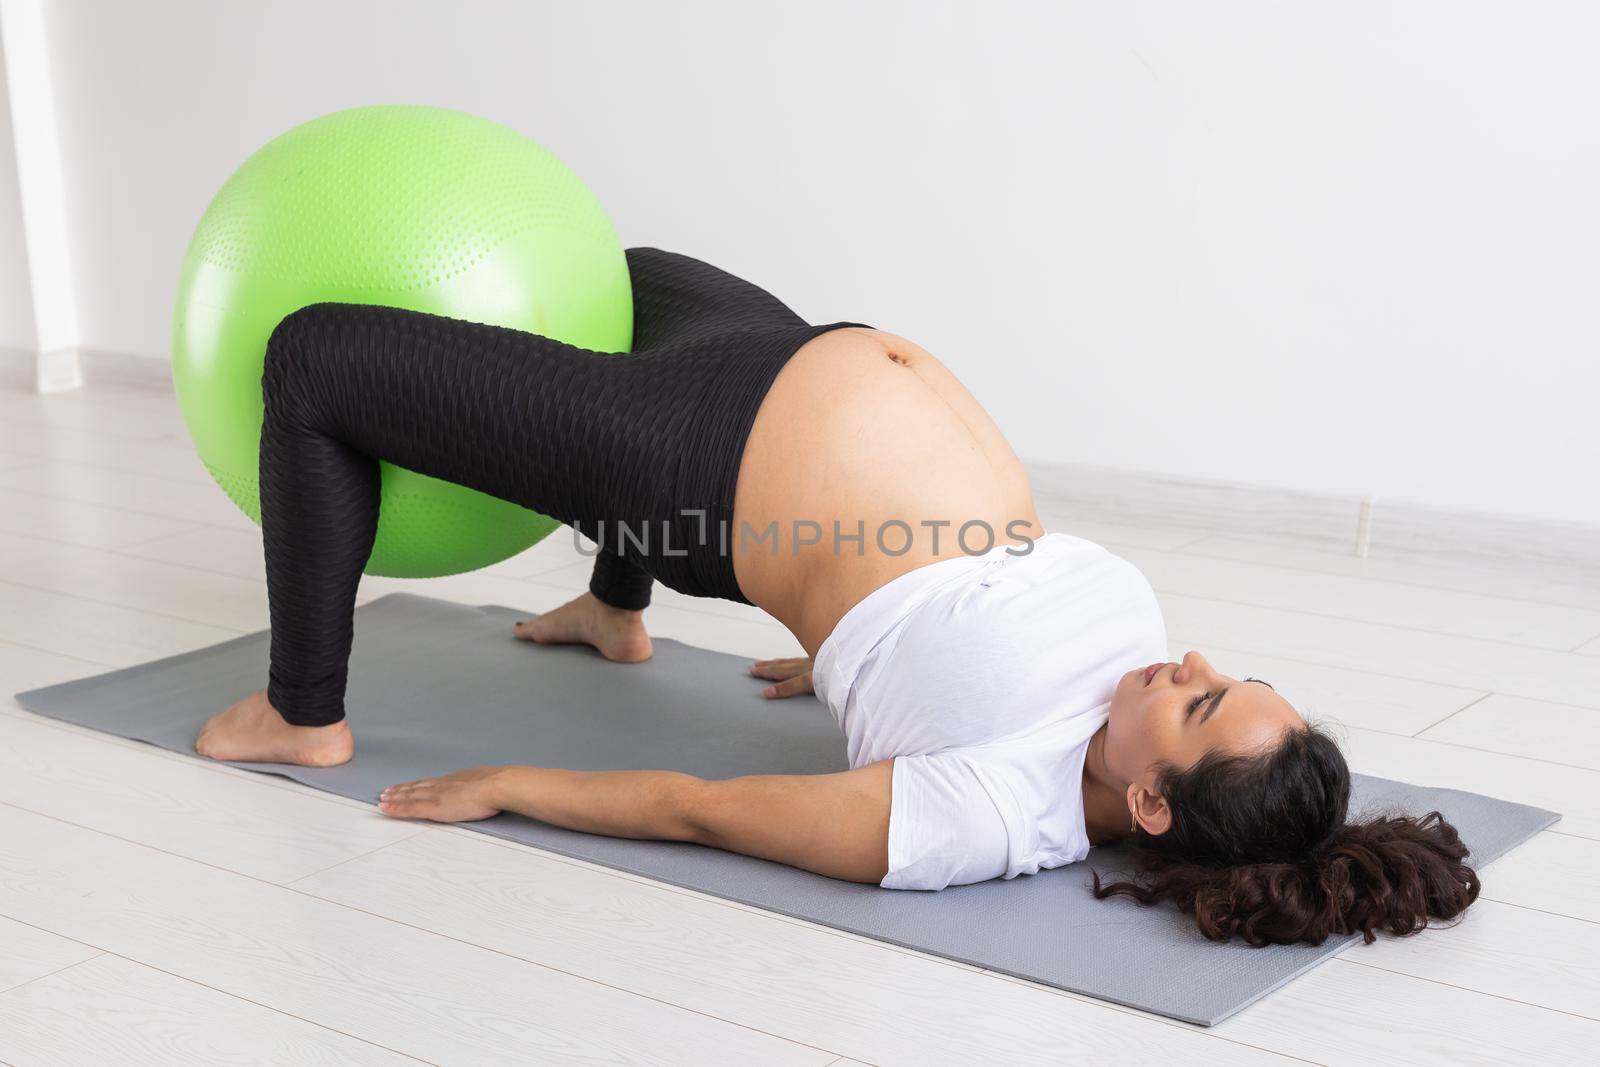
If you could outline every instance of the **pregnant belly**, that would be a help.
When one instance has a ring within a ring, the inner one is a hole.
[[[747,597],[786,624],[811,653],[850,606],[892,578],[935,561],[1042,534],[1023,467],[993,421],[946,367],[915,343],[884,331],[850,328],[828,332],[806,344],[787,364],[763,402],[742,459],[735,504],[735,572]]]

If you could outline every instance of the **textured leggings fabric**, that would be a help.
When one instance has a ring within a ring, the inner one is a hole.
[[[259,480],[271,624],[270,701],[291,724],[325,725],[342,719],[357,584],[375,539],[380,497],[378,460],[494,495],[568,523],[600,546],[590,587],[602,601],[636,609],[647,604],[652,579],[684,593],[746,602],[716,531],[730,527],[740,459],[758,408],[781,367],[807,340],[852,322],[810,326],[765,290],[696,259],[652,248],[627,250],[635,307],[634,346],[628,356],[591,351],[527,332],[390,307],[337,303],[312,304],[283,318],[270,337],[265,355]]]

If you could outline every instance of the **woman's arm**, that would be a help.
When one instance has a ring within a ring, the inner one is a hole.
[[[507,810],[569,829],[622,838],[687,841],[775,861],[836,878],[877,884],[885,877],[893,760],[886,760],[849,771],[815,775],[752,775],[712,781],[672,771],[580,771],[522,766],[472,768],[446,776],[389,787],[380,798],[380,810],[389,815],[446,822],[473,821]]]

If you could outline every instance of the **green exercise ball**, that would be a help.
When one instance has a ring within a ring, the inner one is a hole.
[[[182,413],[204,464],[233,502],[259,524],[258,448],[262,416],[261,380],[266,341],[282,318],[305,305],[330,301],[399,307],[533,332],[601,352],[625,352],[632,343],[632,297],[626,259],[613,227],[594,196],[566,166],[537,144],[509,128],[456,110],[387,104],[335,112],[291,129],[251,155],[218,192],[198,224],[180,274],[173,323],[173,376]],[[554,520],[511,503],[383,462],[381,519],[365,573],[399,577],[433,577],[476,569],[515,555],[557,528]]]

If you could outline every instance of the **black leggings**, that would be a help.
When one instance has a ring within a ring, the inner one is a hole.
[[[589,588],[606,604],[638,610],[647,605],[653,579],[687,594],[744,601],[722,531],[731,531],[733,499],[743,448],[762,400],[782,366],[808,339],[854,322],[811,326],[761,288],[690,257],[649,248],[627,250],[634,300],[634,343],[631,355],[598,353],[523,331],[376,305],[318,303],[284,317],[267,342],[262,383],[265,410],[260,443],[261,508],[271,623],[270,702],[293,725],[326,725],[342,720],[357,584],[374,542],[380,499],[378,460],[500,497],[572,525],[600,546]]]

